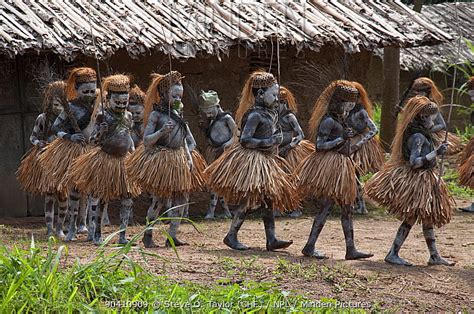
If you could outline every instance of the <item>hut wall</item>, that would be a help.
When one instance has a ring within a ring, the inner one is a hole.
[[[29,137],[35,119],[40,110],[42,100],[36,78],[44,67],[44,63],[48,62],[60,77],[65,78],[67,70],[75,66],[95,66],[95,60],[80,56],[72,63],[65,63],[51,55],[24,55],[14,59],[1,59],[2,75],[0,79],[0,90],[2,97],[0,104],[0,143],[4,149],[0,150],[0,173],[2,180],[0,184],[0,216],[40,216],[43,212],[43,205],[40,198],[32,198],[21,191],[15,177],[15,172],[18,167],[21,157],[30,148]],[[236,108],[241,89],[250,72],[258,68],[268,69],[271,57],[271,48],[267,48],[250,52],[242,48],[231,49],[229,56],[223,56],[221,62],[215,57],[203,57],[182,62],[173,60],[172,67],[184,74],[185,93],[183,101],[185,105],[185,116],[198,143],[198,147],[204,149],[205,141],[204,133],[199,128],[197,107],[188,93],[191,88],[196,92],[211,89],[218,91],[223,110],[234,112]],[[341,67],[342,51],[328,47],[319,52],[308,51],[296,52],[293,48],[287,49],[281,48],[280,59],[281,83],[293,90],[300,105],[298,116],[305,131],[314,102],[329,80],[339,78],[343,71]],[[110,59],[101,63],[101,73],[103,77],[112,73],[124,73],[133,75],[134,80],[142,89],[146,90],[151,72],[166,73],[169,68],[169,59],[164,54],[158,53],[135,60],[130,58],[125,51],[120,51]],[[347,57],[349,68],[348,79],[365,82],[368,77],[368,69],[366,65],[370,60],[370,54],[365,52]],[[192,206],[192,213],[205,212],[210,196],[206,193],[198,193],[191,196]],[[308,61],[318,68],[329,70],[329,74],[320,75],[307,69]],[[135,203],[140,215],[144,215],[147,204],[145,200]],[[272,72],[277,74],[276,50],[274,49]]]

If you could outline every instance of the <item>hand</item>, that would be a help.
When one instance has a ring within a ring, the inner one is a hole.
[[[283,135],[280,131],[279,133],[273,134],[271,138],[272,142],[273,145],[278,144],[278,145],[282,143],[283,139]]]
[[[355,133],[353,129],[351,128],[347,128],[344,130],[343,137],[345,139],[351,138],[355,136]]]
[[[106,122],[102,122],[101,124],[100,122],[100,133],[104,134],[105,133],[108,131],[108,124]]]
[[[360,150],[361,146],[359,144],[355,144],[350,146],[350,150],[351,154],[359,150]]]
[[[352,153],[352,148],[349,147],[350,143],[350,141],[345,141],[341,147],[337,149],[338,152],[346,156],[350,156]]]
[[[71,141],[75,143],[84,144],[86,143],[86,139],[82,133],[76,133],[71,136]]]
[[[36,144],[39,148],[43,148],[48,144],[47,142],[43,140],[39,140],[37,144]]]
[[[169,121],[159,130],[165,134],[167,134],[171,132],[174,127],[173,123],[171,122],[173,121]]]
[[[301,139],[297,137],[295,137],[289,145],[292,148],[296,147],[301,141]]]
[[[445,154],[448,148],[448,147],[447,143],[443,143],[436,149],[436,153],[437,155],[441,155]]]

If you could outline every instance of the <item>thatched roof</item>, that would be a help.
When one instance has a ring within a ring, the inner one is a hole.
[[[449,35],[399,1],[363,1],[359,0],[343,1],[311,0],[292,1],[280,0],[245,1],[214,0],[142,1],[119,0],[105,1],[93,0],[89,1],[57,0],[40,1],[18,0],[0,1],[0,52],[13,56],[30,51],[51,51],[69,61],[79,54],[94,55],[95,49],[92,43],[91,26],[97,41],[99,58],[107,58],[124,47],[132,58],[158,50],[170,53],[175,57],[194,57],[198,53],[217,55],[228,52],[230,47],[237,44],[252,47],[277,36],[282,44],[294,45],[299,49],[308,48],[318,51],[323,45],[342,46],[350,53],[363,49],[372,50],[378,47],[389,46],[408,47],[440,43],[451,39]]]
[[[456,60],[458,46],[457,42],[458,34],[455,12],[455,7],[456,3],[446,3],[434,5],[426,5],[422,7],[422,13],[426,20],[433,24],[437,25],[452,35],[456,40],[451,42],[434,46],[405,49],[401,50],[401,67],[405,70],[414,70],[433,69],[448,63],[456,63],[468,60],[474,63],[474,56],[464,41],[461,44],[459,59]],[[464,2],[457,3],[458,9],[458,21],[462,37],[469,40],[474,43],[474,3]]]

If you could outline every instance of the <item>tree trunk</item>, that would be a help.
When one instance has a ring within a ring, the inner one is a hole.
[[[400,52],[399,48],[389,47],[384,48],[383,69],[384,78],[383,81],[383,99],[381,115],[381,122],[380,137],[383,147],[388,152],[395,134],[397,117],[394,112],[395,106],[398,105],[399,99],[400,62]]]

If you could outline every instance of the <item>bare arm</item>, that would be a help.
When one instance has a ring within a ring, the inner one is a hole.
[[[67,132],[66,128],[67,118],[67,114],[63,111],[56,119],[52,127],[53,132],[56,133],[57,136],[63,138],[67,135],[72,135],[68,133]]]
[[[36,118],[35,123],[32,132],[30,136],[30,141],[33,145],[37,146],[38,145],[40,146],[45,144],[45,141],[40,139],[40,134],[44,133],[43,132],[46,127],[45,114],[41,114]]]
[[[233,143],[234,138],[233,134],[234,136],[237,126],[236,128],[236,124],[234,120],[230,115],[226,115],[225,117],[226,125],[229,129],[232,135],[229,140],[225,143],[223,144],[223,148],[227,148],[228,147]]]
[[[425,137],[419,133],[415,133],[417,134],[412,135],[412,143],[410,149],[411,149],[410,154],[410,164],[413,169],[417,169],[421,167],[426,163],[436,158],[437,154],[437,150],[434,150],[423,157],[422,152],[423,142],[425,141]]]
[[[165,135],[169,133],[173,128],[173,126],[170,122],[166,124],[156,132],[155,131],[158,121],[158,113],[154,112],[151,112],[145,129],[144,132],[144,136],[143,141],[144,145],[148,147],[153,145],[160,139]]]
[[[295,115],[294,114],[290,114],[289,116],[289,120],[290,124],[295,132],[297,133],[297,136],[293,138],[290,144],[289,143],[290,147],[294,147],[300,142],[304,139],[304,133]]]
[[[187,123],[186,125],[186,133],[187,131],[186,139],[186,143],[189,151],[191,152],[195,149],[197,145],[192,133],[190,129]]]
[[[245,147],[250,148],[271,148],[274,144],[273,136],[269,138],[263,139],[258,139],[253,137],[258,126],[261,118],[259,114],[255,112],[249,113],[249,115],[246,123],[242,131],[240,139],[241,144]]]
[[[434,120],[434,126],[432,127],[430,131],[433,132],[437,132],[441,130],[445,130],[446,128],[446,124],[442,115],[439,111],[435,119]]]
[[[316,141],[316,146],[318,150],[325,151],[330,150],[342,143],[344,140],[342,136],[332,140],[329,139],[332,130],[335,125],[335,121],[331,118],[325,118],[321,123],[318,130],[318,135]]]
[[[364,135],[359,142],[355,143],[355,145],[351,146],[352,151],[355,151],[359,149],[377,134],[378,131],[376,126],[374,122],[370,118],[365,110],[361,110],[358,114],[357,118],[363,120],[365,125],[367,125],[368,129],[369,130],[362,135]]]

